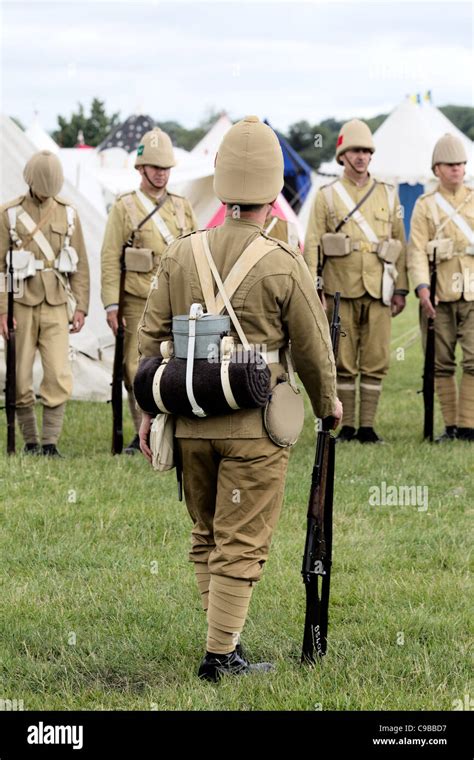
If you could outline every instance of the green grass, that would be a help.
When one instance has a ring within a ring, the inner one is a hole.
[[[313,421],[308,413],[305,431],[291,455],[284,507],[262,582],[256,587],[243,640],[253,658],[268,657],[278,665],[271,676],[229,679],[217,686],[199,682],[195,673],[205,647],[206,628],[187,555],[190,524],[184,505],[177,502],[174,474],[154,474],[142,457],[110,456],[110,406],[96,403],[69,403],[61,448],[67,458],[59,462],[21,456],[0,458],[1,506],[0,699],[23,699],[24,709],[241,710],[452,710],[454,701],[473,691],[469,681],[468,519],[472,511],[473,448],[459,441],[442,447],[421,443],[422,399],[416,392],[421,385],[421,350],[417,339],[406,348],[404,361],[394,361],[381,401],[378,429],[390,444],[379,448],[349,444],[337,448],[333,567],[328,655],[320,666],[310,670],[299,665],[304,613],[304,590],[300,574],[308,490],[314,449]],[[369,506],[369,488],[384,481],[389,485],[416,485],[429,487],[429,511],[419,511],[416,506]],[[394,323],[393,349],[408,340],[407,331],[417,322],[413,303]],[[1,419],[0,434],[5,441],[5,419]]]

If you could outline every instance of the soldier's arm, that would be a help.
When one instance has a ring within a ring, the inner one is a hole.
[[[402,250],[396,264],[398,274],[395,285],[395,294],[406,295],[409,291],[406,255],[406,242],[404,225],[402,216],[400,213],[401,207],[398,193],[395,200],[395,206],[392,230],[392,235],[394,239],[399,240],[402,244]]]
[[[124,228],[123,218],[117,201],[112,207],[107,222],[101,254],[101,296],[104,308],[119,302],[120,279],[120,260],[126,232]]]
[[[151,286],[144,311],[138,329],[138,350],[139,358],[156,356],[160,356],[160,348],[161,342],[172,339],[172,316],[169,283],[169,260],[167,256],[163,256],[161,260]]]
[[[9,229],[7,213],[4,209],[4,207],[0,207],[0,292],[0,314],[6,314],[8,309],[7,292],[7,277],[6,273],[7,267],[6,257],[9,249],[10,241]]]
[[[315,416],[321,418],[332,415],[337,401],[335,362],[331,345],[329,327],[325,313],[315,290],[311,275],[300,256],[294,262],[290,288],[282,308],[282,317],[290,338],[292,355],[297,371],[309,396]]]
[[[77,309],[87,315],[89,306],[90,284],[89,266],[81,224],[78,216],[76,215],[75,229],[71,239],[71,243],[78,255],[78,262],[76,272],[70,276],[71,288],[77,301]]]
[[[311,211],[304,244],[304,259],[310,271],[314,282],[317,272],[317,254],[318,246],[321,242],[321,237],[327,230],[327,205],[323,193],[318,189]]]
[[[407,252],[407,265],[411,281],[415,291],[421,286],[429,287],[430,277],[428,257],[426,251],[426,246],[430,239],[429,222],[424,210],[422,202],[419,199],[416,203],[411,219],[410,232],[410,237]]]

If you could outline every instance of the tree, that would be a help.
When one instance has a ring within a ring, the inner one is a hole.
[[[84,138],[86,144],[95,147],[119,124],[119,112],[115,113],[111,116],[106,115],[104,102],[94,97],[91,106],[90,116],[86,115],[82,104],[78,102],[78,111],[72,115],[69,120],[58,114],[58,121],[59,129],[52,134],[53,139],[62,147],[67,148],[77,146],[79,132],[82,131]]]

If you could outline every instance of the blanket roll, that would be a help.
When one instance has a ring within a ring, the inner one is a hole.
[[[133,387],[136,400],[141,409],[150,415],[155,416],[160,413],[153,396],[153,379],[156,372],[164,359],[160,356],[158,357],[147,357],[141,359],[135,376]]]

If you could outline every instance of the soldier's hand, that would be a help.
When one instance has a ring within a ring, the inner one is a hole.
[[[2,336],[7,341],[9,337],[8,322],[8,315],[3,313],[0,317],[0,332]],[[16,319],[13,318],[14,329],[16,329],[17,325]]]
[[[113,333],[116,337],[118,330],[118,307],[117,309],[111,310],[106,313],[107,322]],[[122,322],[125,327],[126,325],[126,320],[122,317]]]
[[[405,307],[406,303],[406,299],[404,295],[394,294],[391,300],[391,312],[393,317],[394,317],[401,313]]]
[[[143,454],[149,463],[153,462],[152,461],[152,453],[149,447],[149,435],[152,422],[152,416],[142,411],[142,419],[139,431],[140,449]]]
[[[324,292],[322,291],[321,290],[320,301],[321,299],[321,304],[325,312],[327,313],[327,303]]]
[[[336,405],[333,411],[332,416],[334,419],[333,429],[336,429],[341,422],[343,414],[343,406],[341,401],[337,397],[336,401]]]
[[[436,311],[431,303],[430,298],[430,292],[429,288],[425,287],[419,289],[418,292],[419,297],[421,306],[425,315],[429,318],[435,319],[436,315]]]
[[[80,332],[84,325],[85,319],[85,313],[77,309],[74,314],[72,324],[70,328],[70,333],[76,333]]]

